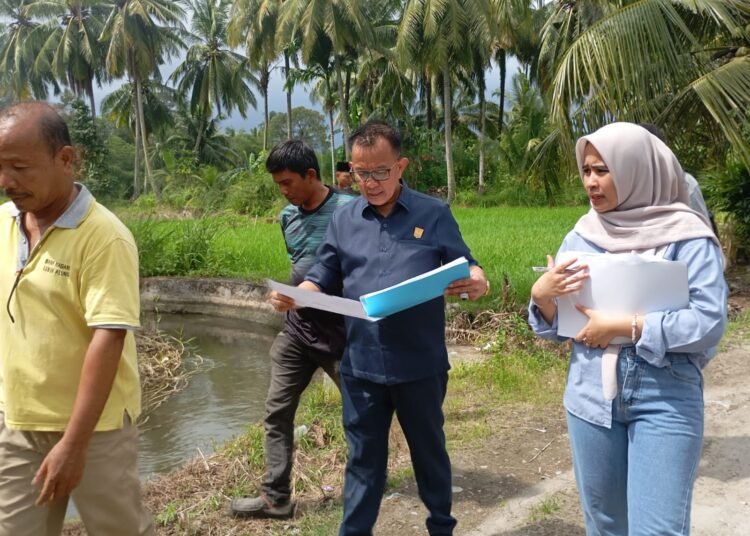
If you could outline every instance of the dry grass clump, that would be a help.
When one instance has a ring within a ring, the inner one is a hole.
[[[136,334],[136,341],[139,360],[139,369],[142,392],[142,414],[145,418],[171,396],[183,389],[187,385],[189,377],[201,370],[203,362],[201,357],[188,351],[183,341],[162,331],[156,331]]]
[[[476,313],[460,309],[446,324],[446,341],[451,344],[478,344],[494,337],[500,332],[507,330],[515,325],[515,313],[493,311],[489,310]]]

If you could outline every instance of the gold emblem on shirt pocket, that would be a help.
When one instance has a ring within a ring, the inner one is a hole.
[[[414,229],[413,236],[417,239],[421,239],[424,233],[424,229],[419,227],[415,227]]]

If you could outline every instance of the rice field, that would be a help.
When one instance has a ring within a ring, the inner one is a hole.
[[[144,276],[158,275],[235,277],[258,281],[268,277],[282,281],[288,278],[289,264],[279,224],[272,220],[231,216],[218,216],[195,220],[132,220],[127,222],[136,237],[141,253],[141,269]],[[545,264],[545,254],[554,253],[565,235],[585,211],[585,207],[541,208],[513,207],[492,208],[456,208],[454,212],[465,240],[489,277],[493,290],[491,298],[480,301],[480,306],[489,305],[488,300],[500,306],[510,306],[515,302],[520,304],[528,300],[529,290],[538,274],[531,272],[531,266]]]

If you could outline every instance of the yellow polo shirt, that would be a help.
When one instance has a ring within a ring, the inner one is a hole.
[[[0,411],[4,412],[7,426],[12,429],[34,431],[64,431],[72,412],[86,352],[93,335],[93,327],[128,329],[114,385],[96,427],[96,432],[122,428],[125,411],[133,421],[140,414],[140,390],[135,342],[132,330],[139,327],[139,290],[137,249],[131,233],[112,213],[96,202],[85,187],[78,185],[80,192],[72,204],[45,234],[35,249],[29,253],[24,234],[19,227],[19,214],[12,202],[0,206],[0,298],[4,307],[0,314]],[[14,291],[17,272],[22,270]]]

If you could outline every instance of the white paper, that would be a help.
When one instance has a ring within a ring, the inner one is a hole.
[[[361,302],[356,300],[328,295],[321,292],[315,292],[284,284],[268,279],[266,281],[269,288],[285,296],[292,298],[298,307],[308,307],[371,321],[377,321],[381,318],[370,317],[367,315]]]
[[[590,277],[584,283],[581,291],[558,298],[558,334],[565,337],[575,337],[585,325],[588,319],[574,307],[579,303],[590,308],[614,314],[643,314],[656,311],[685,309],[689,303],[689,293],[686,263],[678,261],[668,261],[656,256],[633,254],[600,254],[567,252],[557,262],[576,257],[579,263],[587,264]],[[630,337],[617,337],[611,343],[618,344],[630,342]]]

